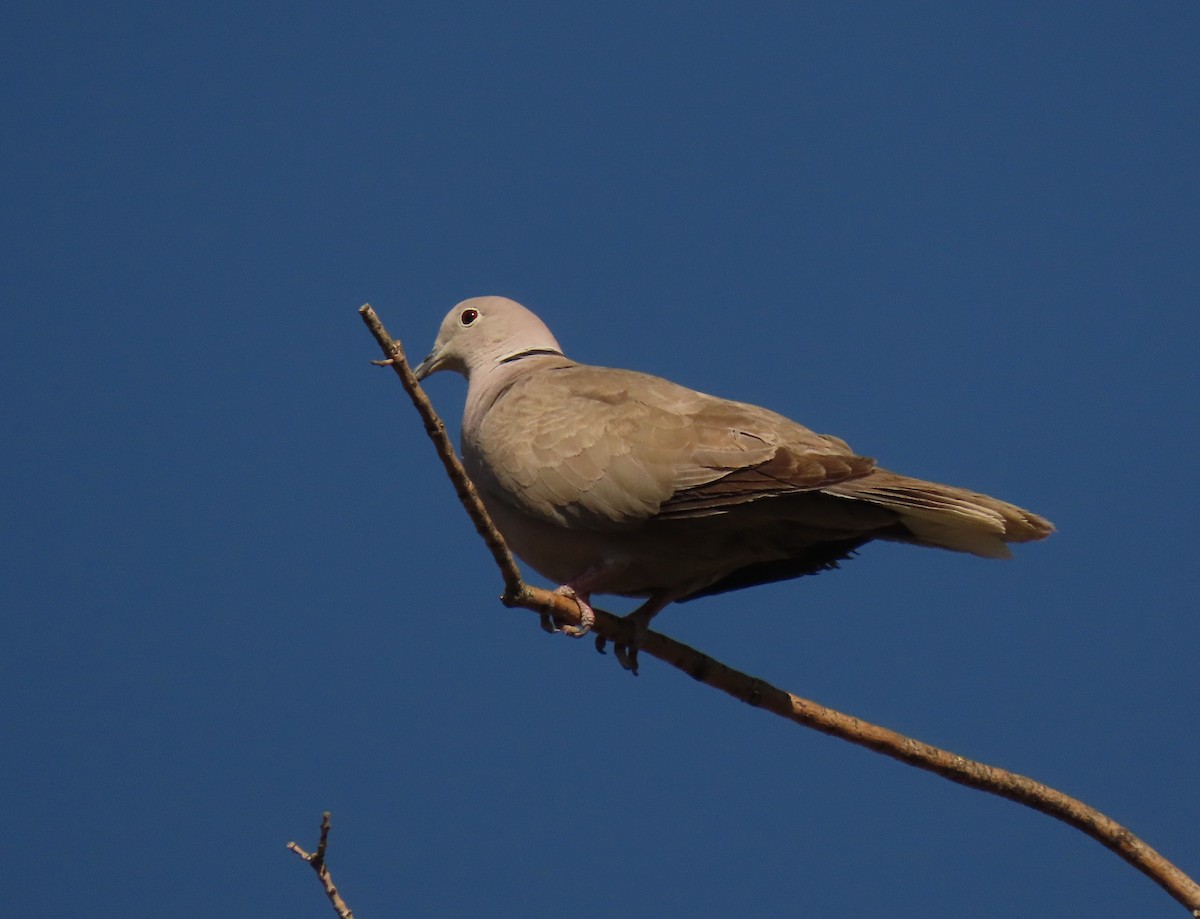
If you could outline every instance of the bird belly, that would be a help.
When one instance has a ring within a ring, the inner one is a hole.
[[[785,521],[764,521],[758,514],[730,515],[720,522],[713,518],[672,521],[651,520],[638,527],[616,531],[564,527],[520,512],[507,503],[485,498],[493,519],[512,551],[535,571],[559,585],[587,581],[590,593],[638,597],[663,596],[682,598],[705,593],[705,589],[726,581],[737,573],[788,560],[796,562],[789,574],[747,577],[743,586],[837,567],[821,553],[824,546],[841,546],[836,557],[845,557],[851,547],[843,541],[852,534]],[[744,525],[731,524],[730,516]],[[811,567],[803,559],[814,558]]]

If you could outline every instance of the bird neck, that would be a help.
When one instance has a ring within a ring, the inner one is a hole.
[[[575,363],[553,348],[536,348],[512,354],[509,358],[472,367],[468,375],[468,390],[463,420],[464,431],[476,429],[492,406],[514,385],[531,374],[561,367],[571,366]]]

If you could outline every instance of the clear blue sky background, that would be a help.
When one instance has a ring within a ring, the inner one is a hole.
[[[991,492],[1049,515],[1060,531],[1007,564],[897,546],[871,546],[840,572],[675,607],[658,620],[663,631],[804,696],[1050,783],[1103,809],[1195,875],[1200,869],[1196,552],[1200,295],[1200,6],[1191,1],[1138,3],[74,4],[8,6],[3,33],[2,546],[2,822],[6,902],[25,916],[326,917],[330,907],[286,841],[314,844],[320,811],[334,811],[333,870],[359,919],[389,916],[1182,916],[1174,901],[1099,845],[1050,819],[747,709],[650,660],[635,680],[585,644],[542,634],[533,616],[498,605],[499,582],[402,394],[354,311],[368,299],[418,358],[450,305],[472,294],[509,294],[539,311],[576,359],[652,371],[705,390],[770,406],[906,472]],[[428,387],[456,428],[465,386],[446,375]]]

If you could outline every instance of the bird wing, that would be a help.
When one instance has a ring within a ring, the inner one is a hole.
[[[780,494],[816,490],[868,474],[875,467],[872,460],[854,455],[844,442],[811,431],[785,417],[753,405],[716,398],[647,374],[564,362],[556,366],[542,366],[516,378],[491,404],[469,442],[464,435],[464,452],[474,454],[476,472],[495,495],[522,512],[550,522],[599,529],[636,527],[654,518],[712,516],[739,505]]]

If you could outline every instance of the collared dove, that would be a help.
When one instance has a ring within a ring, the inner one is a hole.
[[[645,373],[580,364],[564,356],[553,334],[533,312],[506,297],[480,297],[459,302],[442,321],[433,349],[414,371],[419,381],[442,369],[466,375],[468,388],[462,426],[462,461],[490,514],[514,553],[576,600],[586,625],[593,593],[647,598],[632,615],[638,633],[667,604],[832,569],[868,541],[882,539],[1000,558],[1011,555],[1006,543],[1044,539],[1054,528],[1042,517],[989,496],[884,471],[836,437],[819,434],[764,408],[707,395]]]

